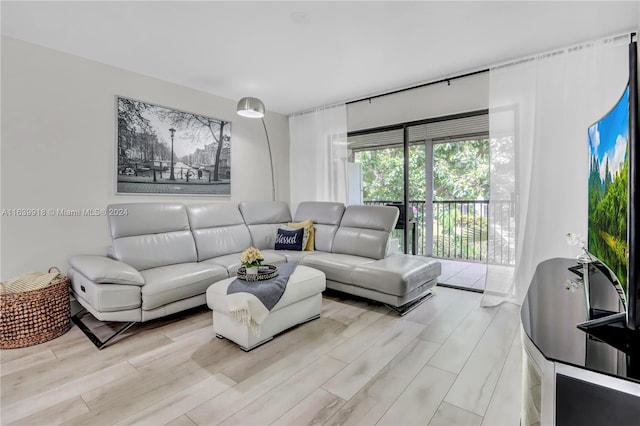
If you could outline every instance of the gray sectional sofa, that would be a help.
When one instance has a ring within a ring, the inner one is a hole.
[[[206,290],[211,284],[234,275],[240,266],[240,253],[250,246],[260,248],[267,264],[294,262],[320,270],[326,274],[327,287],[384,303],[402,312],[429,294],[441,271],[439,262],[431,258],[395,253],[390,249],[391,233],[398,218],[398,208],[379,206],[351,206],[330,202],[302,202],[292,218],[287,204],[282,202],[242,202],[238,205],[230,203],[185,204],[179,203],[135,203],[111,205],[109,209],[127,214],[108,217],[112,243],[107,256],[83,255],[71,257],[69,273],[73,294],[79,303],[98,320],[124,322],[121,332],[131,324],[146,321],[206,304]],[[315,223],[315,251],[274,250],[277,229],[290,222],[300,222],[309,219]],[[87,332],[82,323],[74,318],[75,322]],[[98,346],[107,342],[94,342]]]

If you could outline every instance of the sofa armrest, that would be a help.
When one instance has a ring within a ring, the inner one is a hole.
[[[125,263],[102,256],[92,255],[79,255],[71,258],[69,262],[72,267],[86,277],[95,283],[109,283],[141,286],[145,284],[144,278],[136,269]]]

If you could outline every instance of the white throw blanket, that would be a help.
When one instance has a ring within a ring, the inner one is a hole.
[[[260,300],[253,294],[245,292],[227,294],[228,307],[230,316],[233,320],[238,321],[249,327],[256,337],[260,337],[261,332],[260,327],[270,312]]]
[[[291,274],[295,271],[297,263],[288,263],[278,266],[279,275],[273,278],[263,281],[253,282],[249,282],[238,279],[232,281],[227,289],[227,300],[230,317],[234,320],[238,321],[250,327],[255,336],[260,337],[260,327],[271,311],[279,301],[286,290],[286,287]]]

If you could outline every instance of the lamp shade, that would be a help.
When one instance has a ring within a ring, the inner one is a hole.
[[[238,102],[237,109],[237,113],[242,116],[246,117],[255,118],[260,118],[264,117],[265,109],[263,102],[260,99],[252,97],[244,97]]]

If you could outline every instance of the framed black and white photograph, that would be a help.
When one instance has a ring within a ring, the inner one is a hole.
[[[168,194],[229,196],[231,181],[230,157],[231,149],[231,122],[191,113],[117,96],[117,194]]]

